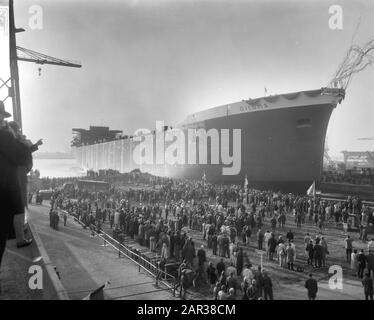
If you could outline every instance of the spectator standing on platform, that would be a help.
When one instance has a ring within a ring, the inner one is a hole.
[[[312,274],[309,275],[310,278],[306,281],[305,286],[308,292],[308,299],[311,300],[315,300],[318,290],[318,284],[316,280],[314,279]]]
[[[25,217],[25,211],[28,207],[27,194],[27,186],[28,180],[27,175],[33,167],[32,156],[30,161],[27,165],[19,166],[18,165],[17,172],[22,195],[23,204],[25,208],[22,213],[15,213],[14,218],[14,227],[16,235],[17,241],[17,247],[22,247],[31,244],[32,239],[25,239],[24,231]],[[23,135],[17,122],[12,121],[9,122],[9,126],[13,131],[17,140],[29,148],[30,154],[38,149],[39,146],[43,144],[41,139],[35,145]]]
[[[12,116],[5,110],[3,102],[0,102],[0,202],[2,206],[0,216],[0,267],[3,254],[5,249],[7,238],[10,233],[14,217],[14,214],[20,214],[24,213],[24,208],[23,204],[22,191],[19,182],[17,170],[18,166],[24,166],[29,164],[31,160],[31,154],[30,150],[26,145],[19,142],[16,138],[14,133],[5,121],[5,118]]]

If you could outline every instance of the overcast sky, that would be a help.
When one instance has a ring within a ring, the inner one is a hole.
[[[16,26],[25,28],[26,32],[17,35],[18,45],[57,57],[81,61],[83,67],[78,69],[44,65],[39,77],[37,64],[19,62],[24,131],[33,141],[43,137],[46,141],[41,151],[64,151],[70,144],[73,127],[87,128],[91,125],[105,125],[131,134],[140,127],[154,129],[156,119],[172,125],[184,119],[187,114],[219,105],[263,96],[265,86],[271,94],[317,89],[328,84],[350,45],[352,36],[360,18],[361,22],[355,42],[361,45],[374,37],[374,1],[362,0],[339,1],[231,0],[202,1],[184,0],[100,0],[81,1],[59,0],[40,1],[34,0],[15,0]],[[374,141],[361,141],[356,139],[366,137],[374,137],[374,65],[354,77],[343,102],[333,112],[328,131],[328,142],[331,155],[336,156],[343,150],[374,150]],[[330,30],[329,25],[329,7],[336,4],[343,8],[343,30]],[[40,5],[43,10],[43,30],[32,30],[29,25],[31,5]],[[0,70],[1,78],[7,72],[3,60]],[[3,59],[5,53],[3,44],[1,48]],[[9,102],[6,109],[12,111]]]

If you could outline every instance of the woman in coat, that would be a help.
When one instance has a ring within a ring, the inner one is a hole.
[[[17,247],[23,247],[31,244],[32,239],[25,239],[24,231],[25,219],[25,214],[23,209],[23,213],[16,212],[14,215],[14,228],[16,236],[17,242]],[[32,169],[33,164],[31,156],[30,162],[26,165],[17,167],[18,177],[22,195],[23,204],[26,209],[28,207],[27,194],[27,186],[28,180],[27,176],[28,172]],[[31,153],[37,150],[40,145],[42,145],[42,140],[40,140],[34,145],[30,140],[26,140],[26,137],[23,135],[17,122],[11,121],[9,125],[15,134],[16,139],[25,145],[29,148]]]

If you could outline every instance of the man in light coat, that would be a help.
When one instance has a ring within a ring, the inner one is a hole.
[[[267,230],[264,235],[265,250],[267,253],[268,255],[268,242],[271,237],[271,232],[268,230]]]

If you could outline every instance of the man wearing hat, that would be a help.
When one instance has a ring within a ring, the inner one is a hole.
[[[32,240],[30,239],[25,239],[24,233],[25,213],[15,213],[14,218],[14,226],[17,242],[17,247],[20,248],[31,244]],[[32,169],[33,164],[31,158],[31,162],[26,166],[19,166],[17,170],[18,172],[18,177],[22,194],[23,204],[26,209],[28,207],[27,196],[27,186],[28,180],[27,176],[28,172]],[[35,145],[29,140],[27,140],[25,135],[23,135],[19,126],[17,122],[11,120],[8,124],[15,134],[16,139],[24,144],[29,147],[31,153],[37,151],[39,146],[43,144],[41,138]]]
[[[5,248],[7,237],[10,231],[13,221],[14,214],[24,213],[23,199],[17,173],[17,168],[20,166],[26,166],[32,161],[31,154],[29,147],[17,140],[14,133],[5,120],[7,118],[11,116],[5,109],[4,103],[0,101],[0,203],[1,207],[0,214],[0,265]]]

